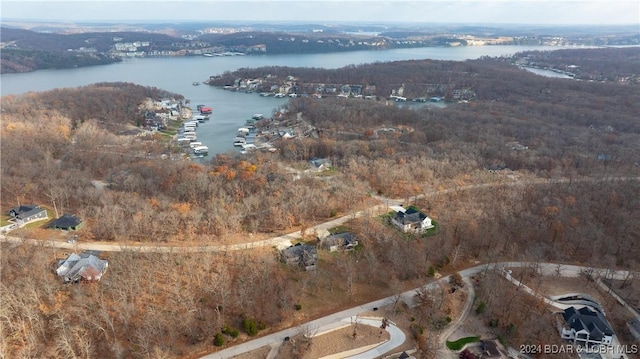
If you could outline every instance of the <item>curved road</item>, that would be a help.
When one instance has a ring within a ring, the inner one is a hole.
[[[475,298],[475,293],[473,285],[469,279],[469,275],[462,278],[469,293],[468,293],[465,304],[461,312],[461,315],[452,323],[443,330],[439,335],[439,343],[437,351],[437,358],[451,358],[456,357],[451,355],[452,352],[446,347],[446,343],[450,336],[464,323],[471,311]]]
[[[308,328],[317,328],[319,333],[343,325],[342,321],[372,311],[374,307],[382,307],[396,302],[397,295],[388,297],[347,309],[312,321],[259,338],[238,345],[221,351],[204,356],[200,359],[225,359],[283,341],[285,337],[292,337],[301,333]],[[592,270],[596,273],[607,273],[607,278],[623,279],[628,275],[629,271],[616,271],[580,266],[551,263],[535,263],[541,275],[553,275],[567,277],[576,277],[585,271]],[[468,268],[459,272],[464,279],[471,276],[489,270],[532,266],[533,262],[502,262],[498,263],[490,263]],[[438,288],[438,283],[443,284],[448,282],[450,275],[417,288],[401,293],[400,298],[410,305],[418,290],[424,288],[430,290]],[[633,276],[639,276],[640,272],[632,272]],[[460,324],[463,319],[458,319],[455,323]]]
[[[63,241],[47,240],[36,240],[0,234],[0,242],[8,242],[16,244],[28,243],[56,248],[78,250],[92,250],[109,252],[136,251],[152,253],[184,253],[207,252],[222,252],[275,246],[281,243],[289,243],[293,240],[299,239],[302,235],[300,231],[290,233],[264,240],[230,245],[183,246],[151,244],[131,244],[121,243],[115,244],[109,243],[89,242],[67,243]],[[525,181],[505,182],[497,182],[469,185],[434,191],[410,197],[416,199],[442,194],[484,188],[504,186],[518,186],[569,183],[594,182],[640,181],[640,177],[606,177],[604,178],[591,178],[573,179],[569,178],[551,179],[542,179]],[[403,199],[390,199],[383,197],[373,196],[382,203],[327,222],[322,223],[308,228],[307,232],[326,230],[341,225],[353,219],[367,215],[382,213],[389,210],[389,206],[401,204],[407,201]]]
[[[1,234],[0,242],[8,242],[16,244],[29,243],[57,248],[80,250],[92,250],[116,252],[123,251],[134,251],[164,253],[208,252],[219,252],[239,250],[261,247],[270,247],[282,243],[290,242],[301,237],[300,230],[288,234],[261,241],[230,245],[192,246],[148,245],[106,244],[93,242],[79,243],[71,243],[49,240],[45,241],[23,238]],[[341,311],[328,316],[229,348],[203,357],[207,359],[227,358],[282,341],[286,337],[295,336],[310,326],[319,328],[323,331],[341,325],[340,321],[349,317],[358,315],[393,302],[397,299],[396,295]],[[545,179],[526,181],[488,183],[464,186],[438,191],[432,191],[412,198],[421,198],[434,195],[483,188],[502,186],[518,186],[548,184],[590,182],[640,181],[640,177],[609,177],[611,178],[559,179]],[[308,228],[309,231],[328,229],[341,225],[355,218],[387,211],[389,206],[405,202],[404,200],[379,198],[384,203]],[[537,263],[542,273],[573,277],[580,275],[581,271],[594,269],[586,267],[548,263]],[[467,278],[475,274],[498,267],[504,268],[532,265],[528,262],[505,262],[485,264],[466,269],[459,272],[463,278]],[[613,271],[605,269],[596,269],[596,271],[606,272],[608,277],[624,279],[628,271]],[[416,293],[417,288],[401,294],[401,299],[411,304]],[[428,289],[434,289],[438,283],[434,281],[424,286]],[[449,277],[444,277],[438,281],[447,281]],[[635,272],[633,276],[640,277],[640,273]],[[458,319],[456,323],[461,323],[463,319]],[[465,309],[471,305],[466,302]]]

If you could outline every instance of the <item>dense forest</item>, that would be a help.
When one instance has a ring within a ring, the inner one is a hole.
[[[248,334],[228,335],[252,319],[265,333],[424,283],[436,270],[445,274],[474,264],[507,260],[548,261],[627,269],[640,268],[640,184],[637,180],[640,169],[640,88],[627,84],[590,82],[540,77],[519,69],[502,58],[461,62],[410,61],[349,67],[337,70],[269,68],[240,70],[243,78],[268,73],[297,77],[302,82],[375,84],[378,91],[405,83],[406,91],[424,92],[424,84],[442,83],[473,90],[477,98],[468,102],[449,102],[445,108],[423,106],[407,109],[388,102],[351,98],[293,98],[280,113],[293,118],[300,116],[318,129],[319,136],[277,142],[278,152],[241,155],[231,153],[214,155],[208,163],[164,159],[171,150],[164,135],[137,137],[121,134],[123,129],[134,127],[145,115],[138,105],[147,99],[182,98],[161,90],[121,82],[2,98],[1,183],[3,213],[18,203],[33,203],[82,216],[86,225],[77,232],[79,241],[197,245],[230,243],[286,233],[368,206],[381,196],[412,202],[438,222],[438,233],[425,238],[409,237],[390,226],[385,216],[363,216],[346,223],[363,244],[350,253],[321,253],[317,270],[311,274],[283,266],[270,248],[235,252],[176,254],[146,254],[133,251],[106,254],[111,269],[98,284],[63,285],[51,270],[60,251],[26,245],[2,248],[1,348],[6,357],[189,357],[190,353],[212,351],[214,336],[224,330],[226,343],[237,343],[248,338]],[[505,303],[487,299],[487,315],[501,318],[497,331],[512,345],[557,329],[544,314],[534,323],[525,324],[538,312],[527,312],[530,316],[508,315],[498,309]],[[442,329],[438,317],[410,315],[420,318],[416,346],[423,348],[428,337]],[[330,158],[334,168],[327,173],[292,176],[288,168],[306,169],[311,158]],[[42,228],[28,228],[11,234],[28,238],[54,239],[58,234]],[[91,183],[96,179],[109,185],[101,191]],[[314,233],[307,233],[303,240],[315,243]],[[266,119],[257,125],[268,129],[272,120]]]
[[[105,28],[97,24],[76,27],[72,33],[65,33],[55,24],[39,24],[32,27],[41,31],[27,30],[6,25],[0,28],[2,47],[0,54],[0,73],[9,73],[33,71],[40,69],[57,69],[106,64],[121,61],[122,56],[199,56],[205,53],[239,52],[249,54],[301,54],[425,47],[466,46],[470,44],[468,40],[476,38],[480,41],[505,45],[552,45],[599,46],[638,45],[640,41],[634,27],[624,26],[601,27],[596,29],[580,27],[537,29],[517,28],[492,28],[472,26],[417,27],[414,23],[408,28],[402,25],[385,26],[356,24],[338,25],[290,24],[282,27],[271,24],[238,25],[238,26],[191,23],[174,23],[170,24],[113,24]],[[549,35],[537,35],[542,31]],[[602,78],[596,73],[595,79]]]
[[[516,66],[510,67],[503,65],[508,64],[528,63],[543,68],[555,68],[567,71],[570,65],[576,66],[571,71],[575,72],[578,79],[620,83],[638,86],[639,82],[637,69],[640,64],[640,52],[637,47],[623,48],[589,49],[523,52],[506,57],[494,58],[484,58],[462,62],[429,60],[422,60],[355,65],[351,65],[341,69],[297,68],[275,66],[255,68],[242,68],[235,71],[211,76],[210,85],[221,86],[232,84],[237,78],[264,79],[263,90],[268,91],[271,83],[283,83],[288,76],[294,77],[302,92],[312,93],[320,85],[356,85],[375,88],[375,96],[388,97],[394,89],[403,87],[406,97],[412,98],[436,94],[442,96],[451,96],[452,89],[476,89],[482,91],[476,91],[483,100],[496,100],[507,97],[560,102],[563,98],[556,98],[548,87],[550,78],[521,74],[525,71]],[[523,81],[510,81],[514,77],[523,77],[532,81],[532,86],[523,86]],[[607,92],[607,87],[590,87],[595,91]],[[559,82],[560,86],[567,88],[570,83]],[[627,87],[621,87],[620,92]]]
[[[110,64],[123,61],[122,59],[105,54],[51,51],[2,49],[2,73],[17,73],[33,71],[35,69],[61,69]]]
[[[6,27],[2,27],[1,31],[2,43],[11,44],[8,48],[14,48],[24,50],[37,51],[46,51],[61,52],[69,49],[90,48],[94,48],[101,53],[105,53],[109,51],[115,42],[123,42],[146,41],[161,45],[168,45],[177,40],[177,38],[163,34],[148,32],[116,32],[112,31],[106,32],[89,32],[73,34],[66,34],[39,32]]]
[[[515,54],[512,58],[515,62],[546,69],[554,69],[570,74],[574,78],[587,81],[607,81],[623,83],[640,84],[640,78],[637,70],[640,65],[640,52],[638,47],[623,47],[621,48],[591,49],[579,49],[548,51],[528,51]],[[612,63],[617,64],[612,67]]]

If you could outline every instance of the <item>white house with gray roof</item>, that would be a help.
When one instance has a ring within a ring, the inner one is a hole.
[[[560,333],[562,338],[568,340],[572,341],[574,345],[579,345],[585,347],[590,347],[596,345],[604,345],[608,346],[612,345],[614,333],[610,325],[602,313],[591,309],[587,306],[577,309],[573,306],[566,309],[562,314],[565,324],[561,329]]]
[[[398,206],[392,206],[391,208],[397,212],[391,219],[391,222],[397,227],[404,232],[420,233],[435,227],[432,223],[432,219],[422,212],[413,207],[405,208]]]

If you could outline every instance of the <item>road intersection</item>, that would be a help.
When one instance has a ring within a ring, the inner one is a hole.
[[[222,252],[242,250],[254,248],[270,248],[283,243],[289,243],[302,237],[301,230],[264,240],[245,243],[202,246],[185,246],[138,244],[82,242],[71,243],[53,240],[38,240],[0,234],[0,242],[8,242],[14,245],[27,244],[73,250],[93,250],[109,252],[136,251],[150,253],[179,253]],[[438,282],[445,283],[450,277],[445,277],[438,280],[406,292],[360,305],[290,328],[259,338],[244,343],[203,357],[209,359],[228,358],[266,346],[283,341],[285,337],[292,337],[301,333],[310,326],[324,331],[342,325],[341,321],[369,312],[395,302],[400,299],[410,304],[419,289],[436,289]],[[617,279],[625,279],[630,272],[553,263],[511,262],[488,263],[461,270],[460,274],[467,282],[469,277],[489,270],[530,266],[535,265],[540,274],[570,277],[576,277],[585,273],[605,274],[606,278]],[[592,178],[580,179],[542,179],[536,180],[478,184],[434,191],[411,197],[416,199],[441,194],[498,186],[518,186],[564,183],[617,181],[640,181],[640,177],[613,177],[596,179]],[[307,233],[330,229],[344,224],[356,218],[376,215],[388,211],[390,206],[401,204],[406,201],[398,199],[390,199],[379,197],[381,204],[329,221],[319,224],[307,229]],[[465,319],[461,317],[447,330],[442,333],[441,339],[446,339]],[[470,309],[471,303],[467,300],[464,311],[466,314]],[[640,277],[640,273],[636,272],[632,274],[636,278]]]

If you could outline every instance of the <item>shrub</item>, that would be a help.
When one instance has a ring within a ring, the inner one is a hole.
[[[215,337],[214,341],[214,345],[218,347],[223,346],[224,344],[224,339],[222,335],[222,333],[218,332]]]
[[[416,323],[412,323],[410,326],[410,329],[414,339],[417,339],[424,334],[424,330],[421,326]]]
[[[449,324],[451,320],[451,318],[447,317],[441,317],[437,319],[432,321],[432,323],[431,323],[434,330],[441,330]]]
[[[429,277],[434,277],[435,275],[435,268],[433,266],[429,266],[428,273]]]
[[[256,322],[255,319],[245,318],[242,323],[244,329],[246,333],[250,336],[255,336],[258,332],[258,327]]]
[[[232,328],[228,325],[226,325],[224,329],[222,331],[223,333],[232,337],[232,338],[236,338],[239,334],[238,330],[234,328]]]
[[[298,303],[297,302],[294,306],[295,310],[298,311],[302,309],[302,305]]]
[[[477,315],[481,315],[481,314],[485,313],[486,309],[486,305],[485,303],[481,301],[475,311]]]

